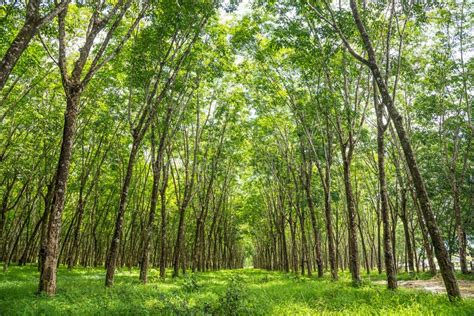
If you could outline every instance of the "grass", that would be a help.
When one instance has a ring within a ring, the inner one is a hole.
[[[175,279],[168,278],[164,281],[159,280],[157,270],[150,271],[150,284],[142,285],[138,280],[138,270],[122,270],[117,274],[114,287],[108,288],[103,287],[105,271],[101,269],[77,269],[70,271],[61,267],[58,273],[58,294],[52,298],[35,294],[38,280],[38,273],[35,266],[26,267],[11,267],[7,273],[0,273],[0,315],[127,315],[311,315],[474,315],[474,299],[465,299],[460,302],[450,303],[445,295],[437,295],[415,290],[400,289],[395,292],[387,291],[383,285],[376,285],[372,281],[384,278],[376,274],[366,276],[362,286],[358,288],[351,287],[348,274],[342,274],[341,280],[334,282],[327,277],[321,279],[298,277],[288,274],[253,269],[227,270],[215,272],[198,273]],[[402,273],[400,279],[406,278]]]

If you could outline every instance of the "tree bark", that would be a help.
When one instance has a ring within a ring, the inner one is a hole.
[[[133,174],[133,168],[134,164],[138,151],[138,138],[134,137],[132,148],[130,152],[125,178],[122,187],[119,206],[119,210],[116,219],[113,235],[106,262],[106,274],[105,285],[109,287],[113,285],[114,278],[116,265],[117,261],[124,218],[124,214],[126,209],[128,198],[128,194],[130,186],[131,179]]]
[[[162,186],[160,190],[161,206],[161,211],[160,209],[161,216],[160,237],[160,258],[159,262],[160,270],[160,278],[165,279],[166,268],[167,252],[166,246],[167,238],[167,225],[166,202],[166,190],[168,182],[168,169],[167,165],[163,165],[163,177]]]
[[[343,157],[343,165],[344,183],[346,195],[346,200],[348,215],[348,235],[349,257],[349,265],[352,278],[352,281],[357,285],[361,283],[360,275],[359,256],[358,246],[357,242],[356,219],[356,213],[352,187],[350,179],[350,163],[348,157]]]
[[[315,214],[314,202],[313,200],[311,186],[312,165],[310,161],[305,163],[308,165],[304,167],[303,171],[305,175],[304,180],[304,184],[310,217],[312,226],[315,245],[315,256],[318,273],[318,277],[322,277],[324,273],[322,261],[321,250],[321,241],[320,234]]]
[[[395,265],[391,246],[388,199],[385,169],[385,153],[384,134],[386,127],[383,122],[383,108],[381,104],[378,104],[376,96],[374,96],[374,102],[377,120],[377,154],[379,189],[380,190],[379,194],[380,212],[382,220],[383,228],[384,261],[387,278],[387,288],[393,290],[397,288],[397,278]],[[380,246],[380,233],[379,235],[379,248]]]
[[[407,205],[406,194],[406,188],[402,188],[400,193],[401,195],[401,209],[402,207],[401,213],[401,217],[404,229],[405,242],[406,248],[407,259],[408,269],[409,273],[414,273],[414,261],[413,250],[409,229],[409,227],[407,211],[406,203]]]
[[[468,274],[469,272],[467,265],[466,252],[467,247],[467,243],[466,234],[464,230],[462,218],[460,198],[459,195],[459,190],[457,180],[455,173],[455,170],[452,170],[453,176],[452,174],[452,179],[451,183],[453,200],[453,207],[455,218],[456,233],[457,235],[459,246],[459,252],[461,272],[464,274]]]
[[[148,222],[144,231],[143,247],[141,260],[140,271],[140,275],[139,277],[142,283],[146,284],[148,280],[148,271],[150,251],[152,236],[153,226],[155,215],[157,203],[158,195],[158,190],[160,178],[160,168],[159,163],[152,162],[153,176],[153,180],[151,198],[150,209],[148,218]]]

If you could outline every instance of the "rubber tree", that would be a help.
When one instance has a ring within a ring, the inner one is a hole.
[[[81,95],[93,77],[104,65],[118,54],[147,10],[148,1],[144,1],[137,17],[132,21],[124,35],[117,36],[116,31],[122,24],[122,20],[132,4],[133,0],[119,1],[111,7],[101,3],[93,7],[83,45],[79,50],[79,55],[73,64],[72,72],[68,72],[66,50],[66,44],[67,40],[66,31],[68,8],[63,9],[58,16],[58,33],[59,51],[57,63],[59,67],[66,100],[66,106],[60,154],[55,175],[52,204],[49,213],[49,219],[45,241],[40,250],[40,269],[39,292],[44,292],[50,295],[54,295],[56,290],[56,274],[59,251],[59,238],[68,180],[74,139],[76,132],[76,123],[80,105]],[[110,48],[111,40],[117,37],[118,44]],[[105,36],[99,39],[98,35],[105,30]]]

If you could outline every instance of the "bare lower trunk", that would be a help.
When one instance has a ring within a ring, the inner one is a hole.
[[[26,264],[29,256],[31,247],[34,243],[37,234],[41,225],[45,219],[46,212],[43,212],[43,214],[39,220],[37,222],[26,244],[21,257],[20,258],[18,264],[20,266],[22,266]]]
[[[185,216],[185,206],[181,206],[179,214],[178,232],[174,250],[173,265],[173,277],[177,277],[179,275],[179,271],[180,257],[182,254],[182,247],[184,236],[184,232],[185,226],[184,222]]]
[[[407,213],[406,204],[406,189],[402,189],[401,195],[402,195],[401,201],[402,205],[402,209],[401,211],[402,213],[401,217],[404,229],[404,233],[406,249],[407,256],[408,270],[410,273],[414,273],[414,260],[413,249],[409,230],[408,217],[406,213]]]
[[[455,177],[452,182],[453,207],[455,217],[456,231],[457,236],[459,245],[459,252],[461,272],[464,274],[468,274],[469,272],[467,265],[466,252],[467,244],[466,235],[463,226],[460,201],[458,189],[457,180]]]
[[[201,252],[202,244],[201,232],[203,229],[204,222],[202,217],[204,212],[205,211],[201,211],[200,216],[197,218],[196,222],[196,226],[193,251],[192,256],[192,272],[194,272],[199,269],[199,257]]]
[[[434,261],[434,257],[433,252],[431,245],[429,241],[429,237],[427,232],[425,223],[423,218],[421,212],[417,206],[418,216],[419,222],[423,240],[423,245],[425,249],[429,267],[431,275],[435,275],[437,274],[437,270],[436,265]]]
[[[382,219],[383,227],[384,260],[387,278],[387,287],[392,290],[397,288],[397,278],[396,271],[391,244],[389,217],[389,210],[385,169],[385,152],[384,137],[383,114],[381,105],[376,102],[375,103],[377,118],[377,135],[378,161],[378,172],[380,196],[379,202],[380,204],[380,211]],[[380,246],[380,233],[379,235],[379,248]]]
[[[153,225],[154,221],[158,195],[158,189],[160,176],[159,171],[154,169],[159,169],[159,166],[152,166],[153,170],[153,181],[151,199],[150,209],[149,213],[148,222],[144,232],[143,247],[141,260],[140,271],[140,279],[145,285],[148,280],[148,271],[151,242],[153,234]]]
[[[344,159],[344,181],[346,196],[346,201],[348,213],[348,234],[349,256],[349,264],[352,280],[356,285],[361,283],[360,274],[359,258],[359,254],[357,240],[356,217],[355,204],[353,195],[352,186],[350,180],[350,165],[347,159]]]
[[[72,245],[68,259],[68,269],[72,269],[77,261],[77,257],[79,252],[79,240],[80,230],[84,213],[84,201],[82,195],[82,191],[80,194],[77,211],[77,222],[74,230],[73,237],[71,245]]]
[[[161,218],[160,237],[161,235],[160,242],[160,258],[159,262],[160,268],[160,278],[164,279],[166,271],[165,272],[166,266],[167,254],[166,250],[167,234],[167,225],[166,202],[166,191],[168,179],[168,171],[165,165],[163,172],[163,184],[160,191],[161,205]]]
[[[338,273],[336,253],[335,249],[334,240],[334,234],[332,224],[331,200],[330,190],[326,189],[324,193],[325,213],[326,221],[326,225],[328,245],[328,252],[329,260],[331,271],[332,279],[337,280],[338,278]],[[329,176],[326,172],[326,181],[329,188]]]
[[[293,219],[292,213],[290,210],[289,221],[290,231],[291,243],[291,247],[292,265],[292,269],[295,274],[299,274],[298,263],[297,249],[296,236],[296,224]]]
[[[167,224],[166,213],[166,205],[163,203],[164,199],[162,194],[161,201],[162,199],[161,212],[161,226],[160,233],[161,231],[160,248],[160,276],[161,278],[165,278],[166,268],[166,257],[167,259],[166,250],[166,236],[167,238],[166,229]]]
[[[378,273],[381,274],[382,272],[382,265],[381,252],[382,254],[381,247],[381,243],[382,245],[381,238],[381,217],[380,212],[381,214],[380,207],[380,196],[377,200],[377,265]]]
[[[67,186],[74,136],[79,103],[80,91],[70,91],[76,89],[70,89],[67,101],[63,134],[60,156],[56,173],[52,207],[50,212],[44,252],[44,262],[41,268],[40,273],[39,292],[45,292],[49,295],[54,295],[56,290],[56,273],[58,257],[59,243],[59,237],[62,220],[62,214],[64,207],[64,203]]]
[[[124,215],[128,199],[128,194],[131,180],[133,173],[133,168],[136,157],[138,150],[138,142],[135,138],[130,154],[127,168],[127,172],[124,181],[121,194],[118,214],[117,215],[115,224],[114,231],[107,258],[106,263],[106,276],[105,285],[109,287],[113,285],[115,271],[117,262],[121,236],[123,227]]]
[[[281,262],[282,264],[285,272],[289,272],[289,265],[288,252],[286,239],[285,228],[285,219],[284,215],[281,215],[280,225],[281,225],[280,231],[281,249],[281,257],[282,255]]]
[[[308,248],[308,242],[307,242],[305,226],[304,215],[305,214],[301,213],[300,216],[301,237],[302,249],[302,255],[301,259],[302,271],[304,271],[304,269],[305,265],[307,269],[307,273],[308,277],[312,277],[312,272],[309,253]]]
[[[357,215],[358,219],[357,228],[358,226],[359,233],[361,240],[362,249],[363,253],[364,261],[366,269],[367,274],[369,275],[370,273],[370,265],[368,255],[368,253],[365,240],[361,224],[360,215],[358,210],[356,210]]]
[[[316,263],[318,271],[318,277],[322,277],[324,273],[323,268],[321,252],[321,241],[320,234],[315,214],[314,202],[313,200],[311,186],[311,177],[312,171],[311,173],[312,164],[310,163],[308,168],[306,172],[305,183],[305,188],[307,200],[310,216],[312,226],[315,245],[315,255]]]

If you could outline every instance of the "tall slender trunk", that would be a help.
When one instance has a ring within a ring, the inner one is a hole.
[[[204,239],[203,240],[205,213],[206,212],[203,208],[198,218],[196,220],[196,226],[194,242],[194,246],[192,252],[192,271],[195,272],[196,270],[200,271],[200,260],[203,247]],[[204,207],[202,208],[206,207],[208,206],[202,206]]]
[[[308,278],[312,276],[310,257],[308,249],[308,244],[306,236],[305,221],[304,214],[301,210],[301,212],[299,212],[300,224],[302,251],[301,261],[302,271],[304,271],[304,268],[306,264]]]
[[[289,267],[289,262],[287,244],[286,240],[285,227],[285,217],[282,213],[281,217],[280,222],[281,227],[279,233],[280,233],[281,249],[281,257],[282,255],[281,262],[283,264],[284,272],[289,272],[290,268]]]
[[[18,265],[21,266],[25,265],[27,263],[30,251],[31,248],[35,241],[36,237],[37,234],[41,225],[45,219],[46,211],[44,211],[43,214],[37,222],[34,227],[33,231],[30,236],[26,243],[25,247],[21,256],[19,260]]]
[[[74,137],[76,130],[76,122],[81,91],[82,89],[78,87],[72,87],[67,94],[67,103],[64,124],[63,135],[60,155],[55,177],[54,193],[53,202],[49,216],[48,229],[45,244],[45,248],[43,249],[44,261],[40,271],[39,292],[45,292],[49,295],[54,295],[56,290],[56,273],[59,251],[59,238],[66,191]]]
[[[410,273],[414,273],[414,261],[413,250],[409,229],[409,227],[407,211],[406,203],[407,205],[406,194],[406,188],[402,188],[401,193],[401,217],[404,229],[404,233],[406,249],[408,269]]]
[[[330,165],[327,165],[326,168],[325,180],[324,195],[324,202],[326,225],[326,230],[328,246],[328,253],[331,272],[331,275],[334,280],[338,280],[338,271],[336,253],[334,242],[334,235],[332,221],[331,198],[330,185],[331,181],[330,180],[331,175],[330,174]]]
[[[461,272],[464,274],[468,274],[469,272],[467,265],[466,253],[467,243],[466,234],[464,230],[461,212],[461,206],[459,194],[459,190],[457,180],[453,169],[453,178],[451,182],[453,201],[453,207],[455,218],[456,233],[459,245],[459,252]]]
[[[291,241],[291,247],[292,265],[292,269],[295,274],[299,274],[298,263],[297,249],[296,236],[296,224],[294,220],[293,219],[293,213],[294,212],[290,211],[289,218],[290,233]]]
[[[377,265],[378,273],[381,274],[382,272],[382,265],[381,252],[382,254],[381,247],[381,243],[382,245],[381,238],[381,220],[380,201],[380,195],[377,199]],[[388,216],[387,218],[387,224],[388,222]]]
[[[179,212],[178,232],[177,236],[174,250],[173,265],[173,277],[175,277],[179,275],[179,270],[180,256],[182,255],[183,249],[183,245],[185,229],[185,223],[184,223],[186,207],[187,207],[187,203],[183,203],[180,207]]]
[[[72,240],[70,252],[68,258],[68,269],[72,269],[76,262],[79,250],[79,243],[80,237],[79,239],[80,230],[82,223],[84,212],[83,186],[80,188],[79,199],[77,209],[77,222],[74,229],[73,238]]]
[[[368,253],[364,236],[363,231],[361,224],[362,224],[361,221],[359,212],[357,208],[356,207],[357,223],[357,227],[359,231],[359,236],[360,234],[362,248],[364,260],[365,265],[367,274],[369,275],[370,273],[370,265],[369,260]]]
[[[44,264],[46,252],[46,241],[47,231],[49,220],[49,215],[51,210],[51,206],[53,202],[53,198],[54,186],[55,182],[54,177],[50,184],[47,185],[47,192],[44,198],[44,209],[43,220],[41,225],[40,238],[40,249],[38,255],[38,271],[41,271]]]
[[[437,270],[436,265],[434,261],[434,257],[430,242],[429,243],[429,238],[425,223],[422,215],[419,206],[418,202],[416,198],[416,193],[414,192],[412,187],[410,185],[410,190],[412,194],[413,203],[414,203],[420,228],[420,230],[422,234],[423,246],[425,250],[429,268],[432,275],[436,275],[437,274]]]
[[[346,195],[346,201],[348,213],[348,235],[349,257],[349,264],[352,280],[356,285],[361,283],[360,275],[359,256],[358,244],[357,243],[356,220],[355,215],[356,217],[355,205],[352,187],[350,179],[350,163],[348,157],[343,157],[343,163],[344,183]]]
[[[377,121],[377,149],[378,157],[377,161],[378,165],[378,175],[380,195],[378,203],[380,206],[380,213],[382,218],[383,230],[384,259],[387,278],[387,287],[392,290],[397,288],[397,275],[391,244],[390,232],[389,213],[385,167],[385,150],[384,137],[385,127],[383,123],[383,109],[381,104],[378,104],[376,97],[374,96]],[[380,256],[380,232],[379,235],[379,258]],[[380,230],[380,225],[377,226]]]
[[[125,211],[128,199],[128,194],[131,180],[133,173],[133,168],[134,164],[138,151],[138,147],[139,143],[138,139],[134,137],[132,148],[130,152],[126,173],[122,187],[119,206],[119,211],[117,215],[115,224],[114,231],[111,243],[108,253],[106,263],[106,276],[105,285],[109,287],[113,285],[114,278],[116,265],[118,257],[118,253],[122,231],[124,216]]]
[[[159,183],[160,179],[160,166],[155,164],[154,160],[152,163],[153,175],[153,180],[151,198],[150,209],[149,211],[148,222],[144,231],[143,243],[143,247],[141,259],[140,272],[139,278],[145,285],[148,280],[148,271],[150,251],[152,236],[153,226],[157,204]]]
[[[304,171],[306,175],[305,178],[305,189],[307,200],[310,216],[312,226],[315,245],[315,255],[316,263],[318,271],[318,277],[322,277],[324,273],[322,261],[321,250],[321,241],[320,234],[315,214],[314,202],[313,200],[311,186],[311,174],[312,164],[308,162],[309,166],[304,168],[308,171]]]
[[[161,208],[160,213],[161,217],[160,236],[160,257],[159,261],[160,271],[160,278],[164,279],[166,271],[167,251],[166,247],[167,237],[167,225],[166,202],[166,190],[168,183],[168,169],[167,165],[163,164],[163,176],[162,185],[160,191],[160,196]]]

